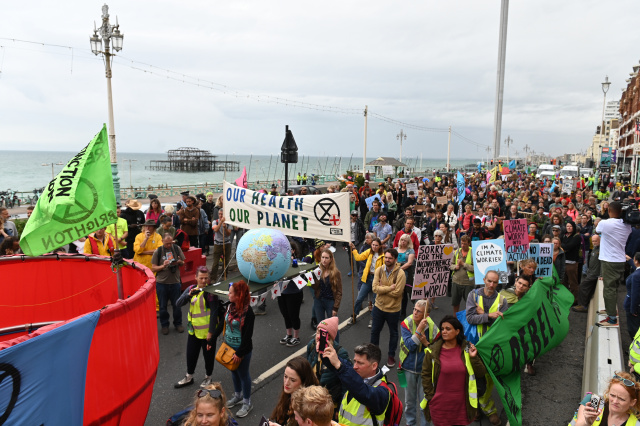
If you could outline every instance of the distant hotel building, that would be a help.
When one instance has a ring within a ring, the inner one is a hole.
[[[631,171],[631,179],[633,183],[638,183],[638,156],[640,153],[640,145],[638,137],[636,133],[636,124],[640,119],[640,79],[638,79],[638,73],[640,65],[635,65],[632,72],[627,80],[627,87],[624,89],[620,100],[619,111],[621,117],[619,129],[617,162],[618,166],[618,171]]]

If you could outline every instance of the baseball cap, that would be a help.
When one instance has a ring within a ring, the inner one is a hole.
[[[352,210],[350,214],[352,215],[356,215],[357,217],[358,213],[356,210]]]

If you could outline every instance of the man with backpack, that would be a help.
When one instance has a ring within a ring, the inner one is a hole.
[[[173,308],[173,322],[176,329],[179,333],[184,333],[184,328],[182,322],[182,312],[177,303],[181,293],[181,280],[179,268],[184,264],[185,257],[180,247],[174,244],[172,236],[168,233],[163,236],[162,245],[156,249],[152,256],[151,264],[151,269],[156,275],[156,289],[159,305],[159,317],[161,325],[161,333],[166,336],[169,332],[169,314],[167,308],[169,300]]]
[[[330,345],[325,348],[323,355],[329,362],[327,366],[334,369],[343,385],[347,390],[340,405],[338,419],[339,423],[348,426],[397,426],[402,418],[403,406],[398,396],[396,385],[392,382],[388,382],[384,374],[389,370],[385,367],[379,368],[381,360],[381,351],[379,347],[371,343],[367,343],[357,346],[354,350],[353,366],[340,361],[334,348]]]

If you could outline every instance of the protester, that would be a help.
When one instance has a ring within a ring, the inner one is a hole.
[[[482,362],[474,345],[465,340],[462,324],[455,316],[445,316],[440,323],[440,336],[433,344],[427,347],[422,369],[422,384],[424,392],[424,399],[421,405],[426,421],[432,421],[435,426],[444,425],[468,425],[475,420],[478,406],[478,394],[477,377],[482,377],[487,374],[486,368]],[[496,412],[488,418],[493,425],[501,424]]]
[[[514,286],[508,288],[501,291],[500,295],[504,297],[510,307],[521,299],[529,290],[531,286],[530,280],[525,276],[520,276],[516,277]]]
[[[634,264],[635,270],[626,278],[626,296],[624,302],[624,308],[626,313],[627,323],[627,330],[632,340],[640,327],[640,257],[640,251],[634,255]]]
[[[159,226],[159,220],[160,216],[164,213],[160,202],[158,198],[153,198],[150,202],[150,206],[146,214],[146,220],[154,220]]]
[[[394,249],[387,249],[384,254],[384,265],[375,270],[373,284],[373,291],[376,295],[372,316],[371,342],[378,347],[379,343],[380,333],[386,322],[389,328],[389,342],[387,367],[391,368],[395,366],[395,353],[398,342],[398,327],[400,319],[401,302],[406,280],[406,275],[397,262],[398,252]]]
[[[565,261],[565,255],[564,251],[561,246],[561,238],[553,236],[552,241],[553,245],[554,243],[553,260],[553,265],[557,273],[561,282],[564,279],[566,262]]]
[[[180,267],[184,265],[185,256],[180,248],[174,244],[170,234],[165,234],[162,240],[162,245],[156,249],[152,256],[151,263],[151,269],[156,275],[156,293],[159,303],[159,317],[162,329],[161,330],[163,335],[169,334],[169,315],[167,307],[169,301],[173,308],[173,323],[176,330],[180,333],[184,333],[184,328],[182,324],[182,313],[180,306],[177,302],[180,296],[181,282]]]
[[[319,323],[326,318],[335,317],[339,309],[342,297],[342,283],[341,274],[336,266],[333,254],[329,249],[323,249],[319,266],[320,270],[319,276],[312,285],[314,292],[314,305],[315,317]]]
[[[361,281],[358,294],[354,305],[356,315],[359,314],[362,309],[362,304],[368,294],[372,292],[373,283],[375,270],[384,264],[384,253],[381,242],[378,238],[373,238],[371,242],[371,247],[361,253],[358,253],[354,245],[351,244],[352,255],[356,261],[366,261],[365,265],[362,271]],[[375,300],[375,292],[374,294],[374,302]]]
[[[314,338],[307,344],[306,357],[309,362],[320,385],[324,387],[329,391],[336,406],[339,406],[346,389],[342,384],[336,373],[333,369],[329,369],[327,360],[319,350],[321,337],[325,335],[327,347],[332,347],[341,361],[345,363],[350,364],[348,351],[335,342],[338,331],[338,317],[332,317],[324,320],[319,323]]]
[[[610,218],[602,221],[597,226],[595,231],[601,235],[601,246],[599,259],[601,263],[603,282],[603,295],[607,317],[599,322],[600,326],[609,327],[618,325],[617,314],[617,287],[623,282],[625,265],[626,260],[625,255],[625,244],[631,231],[631,226],[624,223],[620,217],[622,206],[620,202],[614,201],[609,206],[609,212]]]
[[[485,286],[470,293],[469,294],[466,305],[466,317],[469,324],[477,326],[478,335],[481,339],[498,317],[502,317],[508,308],[507,300],[496,292],[499,280],[499,276],[496,271],[490,270],[486,272],[484,279]],[[495,425],[500,424],[500,422],[495,405],[490,396],[494,386],[491,376],[485,376],[487,383],[486,392],[479,399],[480,407],[484,413],[488,416],[491,423]]]
[[[200,209],[196,207],[197,199],[192,196],[187,196],[186,201],[186,207],[179,210],[178,215],[180,220],[181,228],[189,237],[190,245],[194,247],[198,247],[199,240],[198,235],[198,225],[200,214]]]
[[[528,258],[523,260],[519,262],[519,266],[520,270],[519,272],[522,277],[526,279],[529,283],[530,288],[537,279],[538,279],[535,275],[538,265],[536,261],[532,258]]]
[[[383,249],[391,245],[389,242],[393,234],[392,228],[387,221],[387,215],[384,211],[379,214],[378,219],[378,223],[373,227],[372,232],[381,240]]]
[[[142,231],[145,221],[145,214],[139,210],[143,206],[138,200],[130,199],[125,204],[125,210],[120,214],[127,222],[128,230],[129,232],[126,238],[128,259],[135,256],[134,245],[137,237]]]
[[[354,363],[353,367],[339,358],[336,351],[332,346],[325,349],[324,356],[337,375],[343,385],[347,390],[340,404],[338,420],[341,425],[352,426],[383,424],[391,396],[384,373],[380,370],[379,366],[381,359],[381,351],[376,345],[369,343],[354,347]]]
[[[325,388],[318,386],[310,386],[299,389],[292,395],[292,407],[295,418],[295,423],[299,426],[339,426],[339,424],[332,420],[334,413],[334,406],[330,396]]]
[[[588,313],[588,305],[594,294],[598,279],[601,275],[601,263],[599,259],[600,249],[600,236],[596,234],[591,237],[591,240],[593,247],[587,259],[587,274],[582,279],[579,285],[577,305],[570,308],[574,311],[577,312]]]
[[[120,204],[117,204],[116,210],[117,220],[116,224],[111,224],[106,227],[106,233],[109,234],[116,240],[117,246],[121,253],[123,258],[128,259],[132,258],[132,254],[128,251],[126,242],[128,235],[128,227],[126,219],[121,217],[121,209]],[[116,227],[117,229],[117,236],[116,233]]]
[[[142,232],[135,237],[135,241],[133,247],[134,256],[133,260],[151,269],[152,265],[151,261],[154,253],[162,244],[162,237],[155,231],[156,227],[156,223],[152,220],[144,221]]]
[[[235,416],[241,418],[246,417],[253,408],[251,401],[251,379],[249,369],[253,346],[252,339],[255,317],[250,304],[250,294],[248,286],[245,281],[238,281],[230,285],[228,294],[229,306],[225,315],[225,328],[223,336],[223,341],[236,351],[233,357],[233,362],[239,365],[237,369],[231,372],[234,386],[234,396],[226,403],[229,409],[239,404],[243,404]]]
[[[223,259],[223,276],[226,280],[226,273],[231,257],[231,242],[230,238],[231,232],[231,226],[226,224],[222,208],[218,212],[218,218],[212,222],[212,227],[214,234],[214,241],[211,277],[213,283],[217,282],[218,278],[218,271],[221,255]]]
[[[234,426],[234,423],[226,408],[227,400],[224,392],[220,383],[213,383],[199,390],[198,389],[193,403],[194,407],[185,421],[184,426]]]
[[[303,288],[299,288],[295,283],[290,282],[277,299],[279,309],[285,323],[286,335],[280,340],[280,344],[283,344],[289,347],[293,347],[300,344],[300,328],[301,324],[300,315],[300,311],[303,300]]]
[[[405,391],[405,414],[407,426],[421,425],[425,423],[423,411],[418,409],[421,400],[424,393],[421,381],[421,375],[426,348],[436,340],[439,330],[429,316],[427,300],[418,300],[413,309],[413,314],[404,319],[401,325],[400,350],[399,357],[400,361],[398,374],[404,373],[407,385]]]
[[[463,235],[460,241],[461,246],[456,250],[451,263],[452,276],[451,299],[452,308],[454,314],[460,310],[459,306],[462,300],[466,303],[469,293],[474,289],[475,281],[473,258],[473,254],[470,246],[471,240],[469,236]]]
[[[588,393],[582,401],[569,426],[587,426],[605,424],[610,426],[617,425],[636,425],[640,421],[636,414],[640,409],[639,399],[638,398],[640,387],[629,373],[625,372],[616,372],[613,377],[609,381],[607,388],[603,395],[598,395],[599,399],[599,404],[596,408],[592,406],[592,394]]]
[[[206,267],[200,266],[196,273],[196,285],[188,286],[176,302],[174,310],[174,321],[176,316],[176,308],[179,312],[182,306],[189,303],[188,318],[188,330],[186,356],[187,364],[187,375],[173,386],[177,389],[193,384],[195,371],[199,355],[202,350],[205,366],[205,377],[200,386],[205,388],[211,384],[211,378],[214,367],[216,340],[222,329],[220,318],[223,310],[218,296],[202,290],[210,284],[209,273]]]
[[[113,256],[116,244],[114,239],[111,235],[106,233],[106,228],[99,228],[93,233],[89,235],[85,241],[83,252],[87,254],[91,254],[105,256]]]
[[[0,245],[0,256],[7,256],[17,254],[21,254],[22,252],[20,248],[19,241],[18,237],[6,237]]]
[[[279,425],[286,426],[296,426],[296,421],[294,413],[293,400],[292,396],[297,391],[302,388],[319,385],[318,379],[316,377],[309,362],[302,355],[289,360],[286,365],[283,376],[283,386],[277,403],[270,417],[270,421]],[[334,409],[333,403],[329,394],[327,393],[331,406],[330,417],[332,417]]]
[[[417,252],[420,244],[420,237],[416,231],[418,229],[414,227],[414,219],[411,217],[407,217],[404,222],[404,227],[399,230],[396,234],[393,244],[393,248],[398,248],[400,238],[404,235],[409,235],[414,251]]]

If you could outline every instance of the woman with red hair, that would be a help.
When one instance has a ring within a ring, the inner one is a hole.
[[[252,338],[255,316],[250,304],[250,292],[246,281],[238,281],[230,285],[228,296],[230,302],[225,317],[225,328],[223,341],[237,351],[233,357],[233,362],[239,364],[238,368],[231,372],[234,386],[234,395],[227,403],[227,407],[231,408],[242,403],[241,409],[235,415],[240,418],[246,417],[253,407],[251,403],[251,380],[249,368],[252,351]]]

